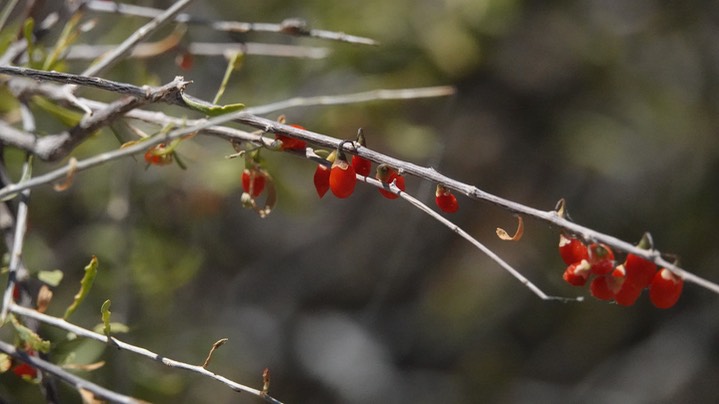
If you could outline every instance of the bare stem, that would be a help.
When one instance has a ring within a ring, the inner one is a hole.
[[[126,403],[131,404],[140,403],[140,401],[128,396],[123,395],[107,389],[77,376],[60,367],[35,356],[28,355],[28,354],[15,348],[14,346],[3,341],[0,341],[0,351],[14,358],[31,366],[53,375],[72,386],[79,391],[85,390],[90,392],[98,399],[107,400],[114,403]],[[13,305],[13,309],[20,306]]]
[[[132,48],[145,38],[156,31],[166,23],[171,21],[185,8],[189,5],[192,0],[179,0],[168,9],[158,14],[149,22],[137,30],[118,46],[109,53],[100,58],[97,62],[86,69],[81,75],[92,76],[97,75],[111,66],[132,50]]]
[[[235,382],[223,376],[214,373],[200,366],[187,363],[167,358],[144,348],[127,343],[113,337],[109,338],[102,334],[96,333],[68,322],[62,319],[44,314],[34,310],[13,304],[11,304],[10,309],[13,313],[33,319],[68,331],[82,337],[99,341],[105,344],[111,343],[111,346],[134,353],[135,354],[149,358],[171,368],[184,369],[216,380],[226,385],[235,391],[242,392],[246,392],[264,399],[266,401],[275,404],[281,404],[280,401],[270,396],[261,394],[261,391]]]

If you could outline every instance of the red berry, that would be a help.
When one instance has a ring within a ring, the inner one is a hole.
[[[313,180],[319,198],[322,198],[330,188],[330,183],[329,185],[331,169],[319,163],[315,172]]]
[[[451,191],[440,184],[438,184],[436,189],[435,196],[436,196],[435,201],[437,206],[443,211],[449,213],[453,213],[457,212],[459,208],[457,200],[455,196],[451,192]]]
[[[147,163],[153,165],[158,165],[158,166],[171,164],[173,160],[172,152],[167,149],[164,143],[161,143],[151,148],[145,153],[144,158]]]
[[[638,287],[633,283],[628,281],[626,269],[624,265],[620,265],[613,270],[611,276],[616,284],[620,285],[618,290],[616,292],[614,298],[617,304],[624,306],[632,306],[640,296],[643,289]]]
[[[356,173],[362,176],[366,177],[370,174],[371,170],[371,161],[356,155],[352,156],[351,164],[355,170]]]
[[[573,237],[568,237],[561,233],[559,241],[559,252],[564,262],[568,265],[575,263],[588,258],[588,252],[587,247],[580,239]]]
[[[603,300],[609,301],[613,300],[615,295],[609,283],[613,281],[611,276],[599,276],[594,278],[590,284],[590,291],[593,296],[598,299]]]
[[[339,198],[348,198],[353,192],[357,181],[354,168],[345,160],[344,161],[339,155],[333,164],[330,172],[329,181],[329,185],[330,189],[335,196]]]
[[[683,287],[684,280],[677,276],[667,269],[663,268],[654,274],[654,276],[649,286],[649,294],[650,300],[655,307],[663,309],[669,308],[675,305],[681,294]]]
[[[580,261],[569,265],[566,269],[563,275],[563,279],[570,284],[576,286],[581,286],[585,285],[587,281],[590,274],[590,264],[585,260]]]
[[[18,376],[24,378],[31,379],[35,379],[37,376],[37,369],[25,363],[21,363],[15,367],[11,370]]]
[[[642,289],[649,286],[653,279],[657,271],[657,266],[652,262],[633,254],[628,254],[624,265],[626,272],[627,281]]]
[[[175,63],[182,69],[184,70],[188,70],[192,68],[194,59],[192,54],[188,51],[184,51],[177,55],[175,59]]]
[[[287,150],[304,151],[307,145],[305,141],[300,139],[296,139],[283,134],[275,134],[276,139],[282,141],[281,150]],[[299,129],[305,129],[303,126],[292,124],[288,126],[290,126]]]
[[[610,247],[604,244],[594,243],[589,246],[588,251],[589,261],[591,265],[591,273],[598,275],[605,275],[611,272],[614,268],[614,255]]]
[[[242,175],[242,185],[244,192],[249,193],[253,197],[259,196],[262,192],[265,186],[266,179],[264,174],[260,170],[254,169],[244,169]]]
[[[376,178],[383,183],[390,184],[394,181],[396,187],[402,191],[406,190],[405,189],[405,181],[403,176],[398,174],[397,170],[385,164],[381,164],[377,169]],[[384,189],[378,189],[381,194],[385,197],[389,199],[395,199],[399,197],[399,195]]]

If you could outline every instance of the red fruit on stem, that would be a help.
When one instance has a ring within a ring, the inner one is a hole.
[[[13,373],[22,378],[35,379],[37,376],[37,369],[25,363],[21,363],[12,369]]]
[[[616,284],[620,285],[618,290],[616,292],[614,298],[617,304],[624,306],[632,306],[640,296],[643,289],[628,281],[626,270],[624,265],[618,265],[610,275]]]
[[[330,188],[330,183],[329,185],[331,169],[319,163],[315,172],[313,180],[319,198],[322,198]]]
[[[144,155],[144,159],[148,164],[161,166],[171,164],[173,160],[172,152],[167,150],[165,143],[161,143],[153,147],[146,151]]]
[[[274,137],[282,142],[281,149],[283,150],[287,150],[304,151],[307,145],[305,141],[300,139],[296,139],[283,134],[276,133]],[[290,126],[299,129],[305,129],[303,126],[292,124],[288,126]]]
[[[353,192],[357,181],[354,168],[344,159],[342,155],[339,155],[333,164],[330,172],[329,181],[329,185],[330,189],[335,196],[339,198],[348,198]]]
[[[559,242],[559,252],[564,262],[568,265],[575,263],[588,258],[588,250],[586,245],[582,241],[575,237],[568,237],[561,232]]]
[[[624,265],[626,272],[627,281],[642,289],[649,286],[653,279],[657,271],[657,266],[652,262],[633,254],[628,254]]]
[[[599,276],[594,278],[590,284],[590,292],[592,296],[598,299],[603,300],[609,301],[613,300],[615,295],[611,287],[608,282],[611,282],[611,276]]]
[[[661,270],[657,271],[649,286],[649,294],[650,300],[655,307],[662,309],[666,309],[675,305],[681,294],[683,287],[684,280],[677,276],[667,269],[663,267]]]
[[[402,191],[405,191],[405,182],[404,177],[397,172],[397,170],[385,164],[381,164],[377,169],[376,175],[376,179],[386,184],[390,184],[394,181],[396,187]],[[395,199],[400,196],[385,189],[378,189],[381,194],[385,197],[389,199]]]
[[[357,174],[367,177],[371,171],[371,161],[356,155],[352,156],[351,164]]]
[[[450,190],[446,188],[442,185],[438,184],[436,189],[435,196],[436,196],[435,201],[437,206],[443,211],[449,213],[453,213],[457,212],[459,208],[458,203],[456,197],[452,194]]]
[[[576,262],[568,266],[565,271],[563,275],[563,279],[570,284],[574,286],[581,286],[585,285],[588,279],[590,274],[590,269],[591,267],[587,260],[583,260],[580,262]]]
[[[254,169],[244,169],[242,175],[242,187],[244,192],[249,193],[252,197],[256,197],[260,195],[264,189],[266,180],[265,175],[261,171]]]
[[[589,246],[588,251],[589,261],[591,265],[591,273],[598,275],[605,275],[610,273],[614,268],[614,255],[610,247],[604,244],[594,243]]]
[[[192,68],[194,60],[193,56],[190,52],[186,51],[184,51],[179,54],[175,57],[175,62],[180,68],[184,70],[188,70]]]

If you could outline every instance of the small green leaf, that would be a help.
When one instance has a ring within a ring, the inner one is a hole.
[[[103,332],[105,336],[110,337],[111,330],[110,319],[111,312],[110,311],[111,302],[108,298],[102,305],[101,308],[101,312],[103,324]]]
[[[0,353],[0,373],[3,373],[10,369],[12,365],[12,361],[10,356],[6,354],[2,353],[1,355]]]
[[[62,271],[57,269],[50,271],[39,271],[38,275],[38,279],[49,286],[56,287],[59,285],[62,280],[64,275]]]
[[[85,273],[81,282],[81,287],[79,292],[74,297],[73,303],[69,306],[64,315],[63,319],[67,320],[72,313],[74,312],[90,291],[97,273],[98,263],[97,257],[93,256],[89,264],[85,268]]]
[[[56,118],[62,123],[68,126],[76,126],[81,121],[83,114],[68,108],[63,107],[40,96],[36,96],[32,98],[33,103]]]
[[[225,74],[218,90],[214,99],[213,100],[213,104],[217,104],[224,93],[232,73],[240,68],[243,62],[244,58],[244,52],[234,52],[229,58],[228,63]]]
[[[17,320],[15,316],[11,316],[10,318],[13,325],[18,335],[19,339],[36,351],[45,353],[49,352],[51,345],[49,341],[42,340],[37,334],[28,328],[23,325]]]
[[[218,105],[212,104],[190,96],[183,93],[182,98],[186,105],[193,109],[203,113],[209,116],[218,116],[244,109],[245,105],[241,103],[222,105]]]

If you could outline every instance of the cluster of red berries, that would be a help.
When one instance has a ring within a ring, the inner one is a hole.
[[[337,197],[342,199],[351,196],[354,191],[357,180],[356,175],[367,177],[370,173],[372,162],[358,155],[353,155],[349,161],[342,149],[342,145],[350,141],[345,141],[340,144],[337,150],[330,153],[326,159],[329,164],[318,164],[313,179],[317,193],[320,198],[324,197],[328,190]],[[397,199],[399,195],[390,191],[388,186],[392,184],[401,191],[406,191],[405,177],[397,169],[385,164],[380,164],[376,170],[375,178],[387,186],[379,189],[379,193],[387,199]],[[447,187],[437,184],[435,203],[444,212],[453,213],[457,211],[459,206],[456,198]],[[356,141],[360,146],[366,146],[366,141],[360,128]]]
[[[568,266],[563,275],[564,280],[574,286],[584,286],[591,277],[590,289],[591,295],[600,300],[613,301],[622,306],[631,306],[636,302],[645,288],[649,288],[649,297],[651,302],[655,307],[665,309],[674,306],[678,300],[683,287],[683,279],[665,268],[657,270],[656,264],[634,254],[628,254],[623,264],[615,266],[615,255],[609,246],[599,243],[592,243],[588,246],[578,238],[561,234],[559,242],[559,251],[562,258]],[[648,236],[645,236],[639,247],[648,248]]]

